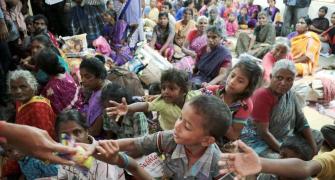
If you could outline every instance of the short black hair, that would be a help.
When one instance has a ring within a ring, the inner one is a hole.
[[[47,74],[52,76],[56,76],[56,75],[65,73],[65,68],[62,66],[61,65],[58,59],[59,58],[56,53],[55,53],[49,48],[43,48],[34,58],[38,68],[42,70]]]
[[[183,5],[184,7],[188,7],[189,5],[193,3],[193,0],[185,0]]]
[[[168,13],[164,12],[160,12],[158,16],[158,18],[164,17],[164,16],[168,18]]]
[[[32,16],[27,16],[25,19],[25,23],[28,24],[29,23],[33,23],[34,19],[34,17]]]
[[[34,16],[34,18],[33,22],[36,23],[34,22],[41,19],[44,20],[45,24],[48,25],[48,19],[46,18],[47,17],[41,14],[38,14]]]
[[[170,2],[166,1],[164,1],[163,5],[168,6],[169,10],[173,9],[172,8],[172,4]]]
[[[103,86],[101,93],[101,101],[104,102],[111,100],[116,102],[121,103],[123,97],[125,98],[127,103],[129,104],[132,103],[132,96],[127,89],[116,83],[109,83]]]
[[[309,16],[305,16],[298,19],[304,19],[304,20],[309,28],[310,25],[312,25],[312,21]]]
[[[71,110],[66,110],[59,113],[56,118],[55,124],[55,128],[56,134],[58,134],[60,126],[61,123],[70,122],[74,121],[75,122],[81,126],[82,126],[86,131],[89,127],[86,120],[85,116],[79,112],[80,111],[73,109],[69,109]]]
[[[183,12],[184,15],[188,10],[190,12],[193,17],[193,10],[190,8],[186,7]]]
[[[149,84],[148,91],[149,91],[149,95],[154,95],[161,94],[161,86],[159,85],[162,85],[158,82],[154,82],[154,83]]]
[[[174,83],[179,87],[180,87],[182,92],[187,93],[189,89],[189,75],[184,71],[173,68],[164,71],[161,76],[161,84],[166,83],[164,82]]]
[[[328,11],[328,7],[324,6],[323,6],[318,9],[321,10],[321,9],[325,11],[325,13],[326,15]]]
[[[84,69],[88,71],[88,72],[92,74],[97,78],[102,79],[100,80],[105,80],[107,76],[107,70],[105,68],[104,64],[98,58],[94,57],[84,57],[80,65],[80,69]]]
[[[53,44],[49,37],[45,34],[41,34],[37,35],[33,37],[32,36],[31,42],[36,41],[40,42],[44,46],[51,49],[54,52],[58,55],[61,55],[59,51]]]
[[[300,157],[296,157],[306,161],[308,161],[312,159],[313,157],[313,150],[312,148],[302,136],[298,135],[293,135],[295,136],[288,136],[284,141],[280,147],[280,150],[284,149],[288,149],[294,151],[297,155],[298,153]]]
[[[215,96],[200,95],[191,99],[188,103],[193,108],[195,109],[196,113],[202,117],[203,121],[202,125],[203,125],[204,130],[206,131],[218,141],[219,140],[223,137],[224,137],[230,126],[232,122],[232,115],[230,110],[228,106],[219,98]]]

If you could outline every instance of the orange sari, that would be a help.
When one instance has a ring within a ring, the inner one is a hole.
[[[304,63],[295,63],[298,75],[311,74],[313,73],[314,69],[318,66],[318,62],[321,48],[321,42],[317,34],[309,31],[305,33],[297,36],[291,39],[291,51],[293,58],[294,59],[298,58],[304,55],[308,57],[308,62]]]

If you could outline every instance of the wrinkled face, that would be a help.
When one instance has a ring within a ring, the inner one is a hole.
[[[80,70],[81,82],[84,88],[88,89],[89,90],[96,90],[99,86],[99,82],[102,81],[93,74],[88,71],[84,68],[81,68]]]
[[[277,60],[283,59],[285,58],[287,54],[287,50],[286,46],[282,45],[277,45],[273,51],[272,50],[274,58]]]
[[[39,20],[35,20],[34,23],[35,32],[37,33],[41,33],[47,30],[47,26],[44,20],[42,19],[37,19]]]
[[[34,90],[33,89],[27,82],[28,81],[24,80],[26,79],[21,77],[15,80],[11,80],[10,83],[10,92],[15,100],[21,102],[21,103],[25,103],[29,101],[35,94]]]
[[[216,48],[220,43],[222,38],[217,34],[213,32],[209,31],[208,33],[207,31],[207,38],[208,46],[212,49]]]
[[[268,23],[268,19],[265,15],[261,15],[257,17],[259,18],[258,19],[259,25],[263,26],[267,24]]]
[[[248,86],[249,84],[249,78],[245,75],[241,69],[237,67],[238,68],[233,69],[230,73],[227,79],[226,88],[225,86],[225,91],[229,94],[240,94],[244,92]]]
[[[182,97],[183,99],[184,93],[179,86],[175,83],[167,82],[163,82],[161,85],[161,96],[166,103],[174,103],[178,102]]]
[[[174,134],[173,132],[175,142],[178,144],[187,145],[194,145],[199,144],[199,140],[201,143],[201,141],[206,135],[202,122],[203,122],[202,116],[198,114],[192,106],[187,103],[186,103],[183,108],[181,113],[181,117],[176,121],[174,128]]]
[[[184,12],[183,19],[187,21],[188,21],[192,19],[192,12],[189,10],[185,10]]]
[[[295,78],[294,74],[290,71],[286,69],[280,69],[278,72],[273,75],[271,75],[270,88],[273,92],[279,95],[282,95],[286,93],[290,90],[293,85],[294,80]]]
[[[32,41],[31,44],[31,55],[34,56],[38,54],[41,50],[45,48],[45,46],[40,42],[36,40],[34,41]]]
[[[331,17],[331,20],[330,20],[333,25],[335,25],[335,14],[333,13]]]
[[[200,19],[197,25],[197,27],[198,31],[203,32],[206,30],[208,23],[209,22],[205,19],[201,19],[201,21]]]
[[[308,29],[308,25],[307,25],[305,20],[302,18],[300,18],[297,23],[296,26],[296,31],[300,34],[301,34],[307,31]]]
[[[61,135],[62,134],[64,133],[71,137],[75,139],[75,142],[84,143],[88,143],[88,131],[84,129],[84,128],[74,121],[67,121],[59,124],[59,131],[57,134],[60,139]]]
[[[325,10],[324,9],[320,9],[318,12],[318,16],[320,17],[324,17],[326,14]]]
[[[164,16],[160,16],[162,17],[159,17],[158,23],[162,26],[164,27],[168,25],[169,21],[168,17]]]

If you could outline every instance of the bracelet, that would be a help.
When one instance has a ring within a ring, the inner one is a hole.
[[[129,165],[129,160],[128,155],[127,155],[124,153],[119,153],[119,156],[122,158],[123,162],[123,167],[121,168],[127,169],[127,168]]]

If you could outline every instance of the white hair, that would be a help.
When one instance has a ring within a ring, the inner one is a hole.
[[[7,83],[9,88],[10,88],[11,84],[10,84],[12,80],[16,80],[20,78],[24,79],[30,87],[36,93],[38,89],[38,84],[36,79],[33,74],[29,71],[25,70],[17,70],[13,71],[10,71],[8,77]]]
[[[283,69],[288,70],[294,74],[294,76],[297,74],[294,62],[290,61],[292,60],[284,59],[282,59],[280,60],[275,63],[271,73],[271,75],[275,75],[278,71]]]
[[[290,51],[290,43],[288,39],[284,38],[277,38],[279,39],[275,41],[277,42],[273,45],[272,49],[274,49],[278,46],[284,46],[286,49],[288,54]]]
[[[205,16],[199,16],[197,19],[197,20],[196,24],[199,25],[200,21],[205,20],[208,24],[208,18]]]

